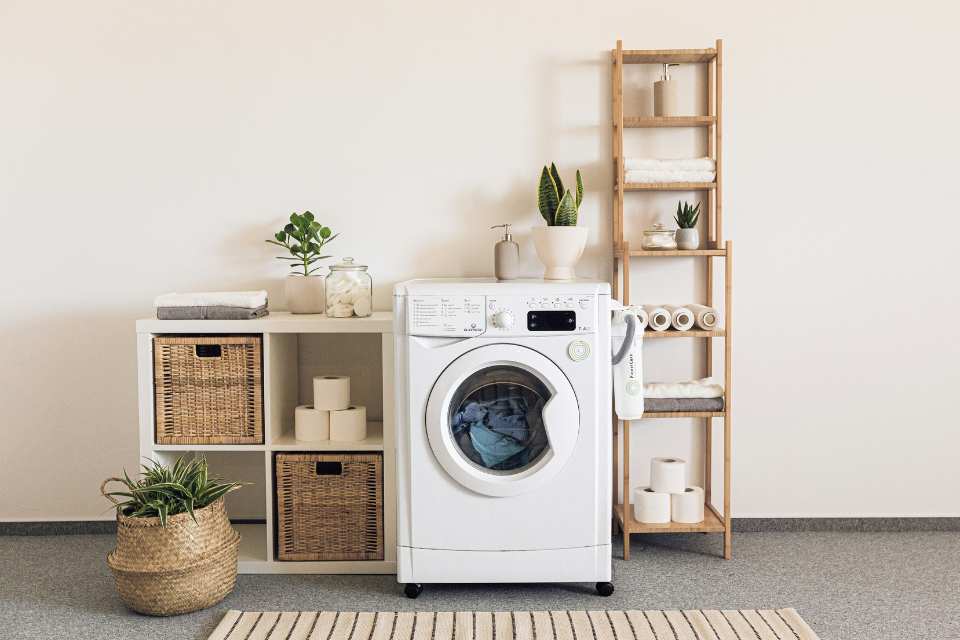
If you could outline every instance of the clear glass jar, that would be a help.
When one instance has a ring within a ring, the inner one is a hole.
[[[330,266],[330,272],[325,279],[326,301],[326,312],[329,317],[341,318],[370,316],[372,312],[372,278],[367,272],[367,266],[355,264],[353,258],[345,257],[340,263]]]
[[[673,250],[677,249],[677,243],[675,237],[675,230],[667,229],[662,223],[657,223],[644,231],[641,246],[643,250]]]

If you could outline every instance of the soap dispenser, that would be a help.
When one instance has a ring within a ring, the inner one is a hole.
[[[654,116],[677,116],[677,108],[678,94],[676,82],[671,79],[670,72],[670,67],[678,66],[678,63],[663,63],[663,75],[660,80],[654,83]]]
[[[519,247],[517,243],[513,241],[510,231],[510,224],[493,225],[491,229],[504,228],[504,234],[502,239],[496,243],[494,256],[495,268],[495,277],[499,280],[511,280],[519,277]]]

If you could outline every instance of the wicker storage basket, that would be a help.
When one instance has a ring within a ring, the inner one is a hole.
[[[383,509],[382,454],[296,454],[278,453],[275,460],[277,513],[277,559],[289,561],[344,560],[383,560]]]
[[[158,616],[176,615],[206,608],[220,601],[233,590],[236,579],[240,535],[230,526],[222,498],[195,512],[196,523],[188,513],[168,517],[166,527],[161,526],[158,518],[127,517],[117,513],[117,547],[107,557],[121,600],[130,608],[140,613]]]
[[[262,336],[158,336],[154,338],[154,372],[156,444],[263,444],[262,373]]]

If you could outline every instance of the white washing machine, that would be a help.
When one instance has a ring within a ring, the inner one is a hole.
[[[611,594],[611,382],[609,284],[598,282],[498,281],[486,280],[411,280],[395,287],[398,490],[398,578],[410,598],[418,596],[424,583],[542,582],[594,582],[601,595]]]

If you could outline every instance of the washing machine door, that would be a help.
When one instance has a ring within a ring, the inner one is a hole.
[[[478,493],[496,497],[513,496],[532,491],[548,483],[563,467],[573,453],[580,430],[579,405],[572,385],[557,365],[538,351],[519,345],[498,344],[479,347],[460,356],[442,372],[432,390],[427,404],[426,429],[431,448],[440,464],[453,480]]]

